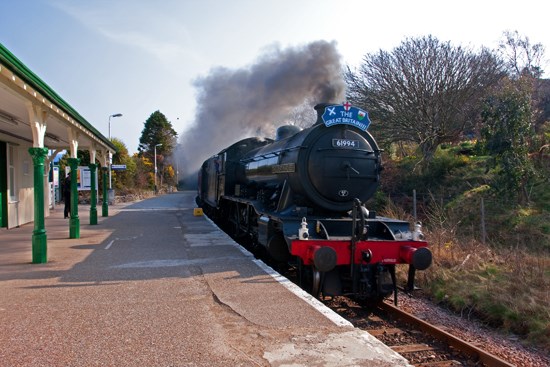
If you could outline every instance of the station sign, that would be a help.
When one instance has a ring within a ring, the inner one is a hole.
[[[114,170],[126,170],[126,165],[122,164],[118,165],[111,165],[111,169]]]

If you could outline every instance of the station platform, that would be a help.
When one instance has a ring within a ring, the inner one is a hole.
[[[141,201],[109,206],[109,217],[98,217],[98,225],[89,225],[89,206],[79,206],[80,239],[69,239],[69,220],[63,218],[63,208],[59,207],[47,218],[48,260],[47,264],[31,264],[32,223],[10,230],[0,228],[0,366],[328,366],[409,366],[407,361],[369,334],[359,330],[247,252],[203,216],[193,216],[195,192],[177,192]]]

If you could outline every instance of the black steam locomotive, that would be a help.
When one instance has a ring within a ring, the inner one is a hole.
[[[367,112],[346,104],[320,104],[315,107],[319,117],[314,125],[303,130],[293,126],[284,126],[278,129],[275,140],[254,137],[238,141],[204,162],[200,170],[197,203],[211,217],[234,236],[244,238],[267,253],[270,258],[279,263],[289,264],[297,269],[300,285],[316,296],[351,295],[363,300],[378,300],[396,293],[396,264],[410,264],[406,288],[413,289],[415,270],[423,270],[431,266],[432,256],[426,242],[422,241],[419,225],[411,232],[408,222],[378,216],[363,205],[375,192],[379,184],[382,169],[381,150],[367,129],[370,123]]]

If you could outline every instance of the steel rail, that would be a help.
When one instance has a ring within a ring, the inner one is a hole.
[[[380,303],[379,308],[400,318],[404,321],[413,325],[435,337],[447,343],[457,349],[471,356],[477,357],[485,365],[489,367],[514,367],[515,365],[509,363],[451,334],[432,325],[427,322],[408,313],[386,302]]]

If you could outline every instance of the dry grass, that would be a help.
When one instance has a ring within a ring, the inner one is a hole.
[[[463,315],[474,316],[485,322],[506,332],[516,334],[550,351],[550,258],[543,255],[529,253],[524,250],[495,249],[473,240],[450,237],[453,231],[443,228],[435,228],[425,233],[434,253],[434,265],[419,278],[422,286],[430,289],[433,299],[446,304]]]
[[[417,284],[428,292],[433,299],[449,307],[464,317],[474,317],[505,332],[515,334],[525,340],[550,352],[550,257],[542,252],[538,253],[530,253],[521,246],[502,248],[483,244],[477,240],[457,235],[461,221],[450,219],[442,206],[433,205],[429,212],[425,225],[424,232],[434,255],[434,263],[430,269],[418,273]],[[390,202],[382,215],[411,221],[412,217]]]

